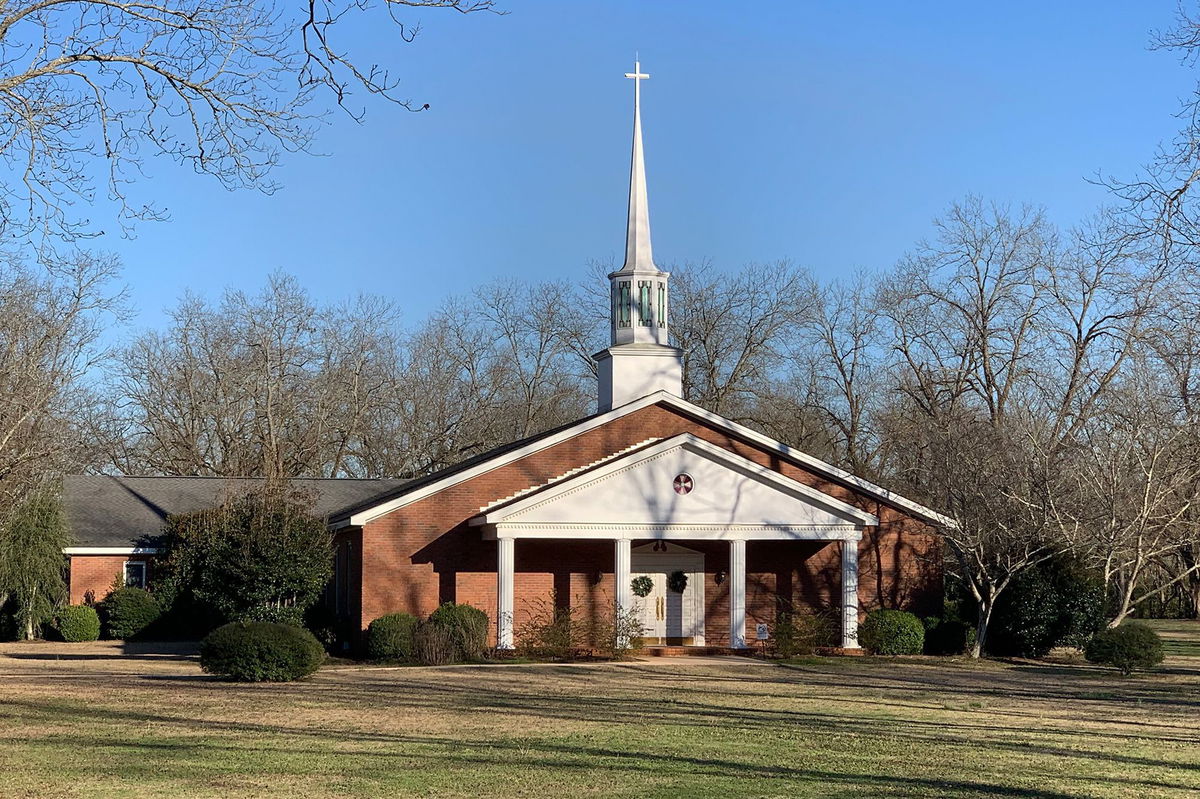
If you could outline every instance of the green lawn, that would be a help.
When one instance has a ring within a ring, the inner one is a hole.
[[[1160,673],[1125,679],[1068,659],[1052,663],[911,659],[822,658],[782,665],[732,659],[693,661],[677,659],[611,664],[410,668],[330,667],[306,682],[287,685],[234,685],[209,681],[190,658],[144,651],[125,656],[112,644],[0,644],[0,797],[16,796],[479,796],[989,796],[1200,796],[1200,624],[1162,623],[1172,653]]]

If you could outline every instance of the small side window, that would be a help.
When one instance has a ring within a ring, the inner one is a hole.
[[[132,587],[144,589],[146,586],[146,562],[128,561],[124,565],[124,580],[126,587]]]

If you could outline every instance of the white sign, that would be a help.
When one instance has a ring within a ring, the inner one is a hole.
[[[768,625],[764,623],[756,624],[756,639],[762,641],[770,639]]]

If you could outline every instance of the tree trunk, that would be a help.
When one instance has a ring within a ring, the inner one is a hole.
[[[969,655],[974,659],[979,659],[983,652],[990,623],[990,619],[994,608],[994,596],[979,599],[977,621],[976,638]]]

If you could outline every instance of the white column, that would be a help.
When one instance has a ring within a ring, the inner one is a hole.
[[[512,649],[514,645],[513,639],[515,540],[511,538],[498,538],[498,552],[497,581],[498,588],[497,603],[497,649]]]
[[[619,624],[621,613],[631,611],[633,604],[631,582],[631,541],[627,539],[616,539],[614,543],[615,611],[614,623]],[[629,643],[622,635],[616,645],[621,648],[627,647]]]
[[[730,594],[730,647],[735,648],[743,648],[747,645],[745,639],[746,617],[746,541],[738,539],[730,541],[730,565],[729,572]]]
[[[842,585],[842,648],[858,649],[858,539],[849,538],[842,541],[841,581]]]

